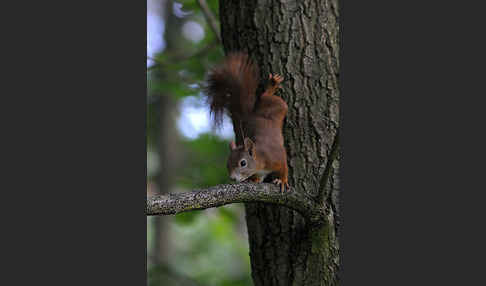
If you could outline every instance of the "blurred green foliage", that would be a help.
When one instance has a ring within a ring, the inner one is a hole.
[[[171,262],[167,265],[160,265],[149,267],[148,276],[149,285],[193,285],[191,284],[158,284],[164,277],[176,275],[198,282],[194,285],[252,285],[249,273],[250,269],[249,263],[248,248],[246,244],[246,238],[241,233],[242,229],[240,224],[245,222],[238,216],[228,217],[220,214],[221,208],[233,213],[241,213],[241,209],[234,206],[227,206],[209,211],[200,211],[201,215],[195,216],[190,225],[170,224],[171,248]]]
[[[203,188],[219,184],[229,183],[228,175],[226,167],[226,160],[229,153],[229,141],[220,138],[211,134],[203,134],[194,140],[185,140],[182,142],[185,150],[187,150],[184,155],[186,163],[184,165],[178,173],[180,175],[177,179],[177,183],[181,186],[188,188]]]
[[[149,286],[162,285],[184,285],[247,286],[252,285],[250,274],[250,264],[243,206],[236,204],[202,211],[195,211],[168,217],[169,222],[165,231],[167,236],[169,261],[158,265],[150,264],[154,242],[153,217],[147,217],[147,255],[148,259],[147,278]],[[150,58],[155,61],[155,65],[149,68],[147,74],[147,122],[146,129],[148,156],[148,182],[155,180],[160,169],[156,163],[159,145],[158,140],[161,129],[160,122],[160,100],[163,95],[169,97],[178,105],[182,99],[188,96],[198,96],[201,90],[200,84],[204,79],[206,71],[222,59],[223,51],[215,36],[207,24],[196,0],[180,0],[174,2],[182,4],[182,9],[185,13],[181,22],[193,21],[200,24],[204,30],[204,36],[198,43],[181,37],[177,39],[177,48],[170,51],[165,50]],[[176,164],[174,185],[170,192],[191,190],[229,182],[226,166],[226,160],[229,152],[228,141],[212,133],[201,134],[195,139],[185,138],[176,131],[177,143],[180,164]],[[213,14],[218,18],[218,0],[206,0]],[[166,26],[166,29],[180,29],[180,27]]]
[[[191,12],[199,10],[199,5],[196,0],[180,0],[176,2],[178,2],[182,4],[182,10],[189,12]],[[219,1],[217,0],[206,0],[206,2],[208,6],[214,15],[218,18],[219,18]]]

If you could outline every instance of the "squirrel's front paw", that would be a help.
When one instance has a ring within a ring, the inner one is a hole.
[[[280,187],[280,191],[283,193],[284,191],[288,191],[290,188],[289,184],[287,183],[289,182],[283,182],[280,178],[279,180],[278,178],[273,180],[273,183]]]
[[[278,74],[273,75],[273,74],[270,73],[269,75],[269,79],[271,80],[273,85],[275,85],[279,88],[281,88],[280,84],[284,79],[283,77]]]

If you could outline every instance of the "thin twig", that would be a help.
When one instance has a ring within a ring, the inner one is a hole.
[[[222,41],[221,36],[219,31],[216,17],[213,14],[209,8],[205,0],[197,0],[198,3],[210,27],[216,36],[216,37],[221,44]]]
[[[325,188],[327,184],[331,172],[332,166],[332,164],[336,158],[338,153],[339,145],[339,130],[338,128],[334,137],[334,141],[332,146],[331,148],[331,152],[328,158],[326,166],[323,174],[321,178],[318,191],[319,191],[319,195],[317,201],[319,205],[323,205],[322,204],[324,200]]]

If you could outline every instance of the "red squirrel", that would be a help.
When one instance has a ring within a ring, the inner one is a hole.
[[[287,159],[282,132],[283,122],[287,113],[288,107],[284,100],[274,94],[281,87],[280,83],[284,80],[282,76],[270,74],[269,81],[264,92],[258,97],[256,91],[259,83],[258,74],[258,68],[251,60],[247,54],[239,52],[227,55],[222,64],[211,70],[208,76],[205,91],[216,126],[221,125],[223,113],[228,112],[232,120],[235,132],[239,130],[243,142],[237,146],[233,140],[230,144],[231,152],[227,162],[227,166],[231,179],[240,182],[247,180],[260,183],[271,173],[274,178],[273,183],[278,185],[282,193],[285,189],[289,189]]]

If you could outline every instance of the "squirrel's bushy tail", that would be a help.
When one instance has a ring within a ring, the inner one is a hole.
[[[205,91],[210,108],[211,113],[214,119],[214,125],[219,126],[222,122],[223,115],[225,108],[228,112],[232,119],[237,118],[243,118],[253,111],[256,99],[256,91],[258,84],[258,68],[245,53],[238,52],[227,55],[223,63],[211,70],[208,76]]]

